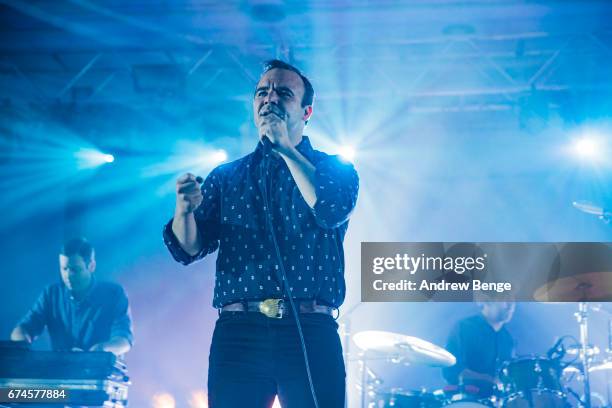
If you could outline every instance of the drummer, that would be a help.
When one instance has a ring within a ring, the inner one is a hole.
[[[515,341],[505,326],[512,318],[515,310],[515,303],[506,299],[487,299],[476,303],[481,313],[458,321],[451,331],[446,346],[447,350],[455,356],[457,361],[454,366],[443,369],[443,375],[450,386],[462,386],[465,392],[487,398],[495,394],[499,384],[498,373],[502,363],[511,359],[514,353]]]

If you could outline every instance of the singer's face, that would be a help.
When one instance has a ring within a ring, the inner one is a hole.
[[[304,93],[304,85],[299,75],[292,71],[283,69],[272,69],[263,75],[258,84],[255,92],[253,104],[255,123],[258,128],[268,121],[282,120],[286,123],[290,132],[296,126],[304,123],[304,108],[301,104]]]

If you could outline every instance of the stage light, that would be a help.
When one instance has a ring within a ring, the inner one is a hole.
[[[338,152],[338,153],[344,160],[352,162],[354,161],[356,154],[355,149],[351,146],[346,145],[344,146],[339,147]]]
[[[282,408],[278,399],[278,397],[275,397],[275,398],[272,408]]]
[[[175,408],[176,406],[175,399],[171,394],[167,393],[158,393],[153,396],[152,401],[152,408]]]
[[[226,151],[221,149],[222,150],[218,150],[211,155],[211,158],[214,163],[220,163],[225,162],[228,158]]]
[[[572,139],[571,143],[567,145],[568,150],[570,154],[581,161],[596,164],[601,164],[609,159],[609,142],[610,138],[608,129],[591,126],[580,128],[576,131]]]
[[[82,148],[74,153],[74,156],[77,160],[77,164],[79,169],[90,168],[96,167],[105,164],[114,162],[114,156],[111,154],[107,154],[95,149],[87,148]]]
[[[585,136],[574,141],[573,147],[576,154],[580,157],[587,159],[597,158],[599,151],[599,145],[595,139]]]
[[[192,408],[208,408],[208,405],[207,396],[205,392],[201,390],[196,390],[191,393],[191,396],[189,402],[189,406]]]

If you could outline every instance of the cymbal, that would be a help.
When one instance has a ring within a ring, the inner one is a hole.
[[[594,345],[591,345],[587,346],[586,351],[587,356],[592,357],[599,354],[600,350],[598,346]],[[574,346],[570,346],[566,348],[566,351],[568,355],[579,355],[582,351],[582,347],[578,345]]]
[[[359,348],[365,351],[368,358],[384,357],[402,360],[411,364],[423,365],[441,367],[448,367],[453,366],[456,362],[456,358],[449,352],[443,348],[422,339],[397,333],[382,331],[363,331],[353,335],[353,340]]]
[[[612,370],[612,361],[605,361],[603,362],[598,364],[594,364],[590,367],[589,372],[596,372],[601,371]]]
[[[562,372],[566,375],[575,374],[580,374],[581,372],[580,368],[575,365],[568,365],[568,366],[564,368]]]
[[[612,272],[590,272],[561,278],[550,282],[537,289],[534,295],[535,300],[542,302],[548,302],[552,301],[563,302],[606,301],[612,298]]]
[[[600,363],[594,363],[589,369],[590,373],[603,371],[612,370],[612,361],[604,361]],[[581,370],[580,366],[573,364],[564,368],[563,371],[564,374],[580,374]]]

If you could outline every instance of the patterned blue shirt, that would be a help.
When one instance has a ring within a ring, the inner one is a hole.
[[[36,302],[19,324],[30,336],[39,336],[47,326],[49,333],[53,350],[70,350],[75,347],[88,351],[93,345],[110,340],[115,337],[124,337],[131,345],[133,340],[131,319],[127,297],[122,287],[117,284],[109,282],[99,282],[94,280],[86,296],[81,300],[74,299],[64,283],[60,282],[47,286]]]
[[[172,219],[164,228],[164,241],[175,260],[186,265],[202,258],[218,249],[213,306],[218,308],[231,303],[272,298],[285,298],[278,262],[271,235],[266,222],[266,210],[270,213],[272,224],[293,298],[303,300],[316,299],[318,304],[339,307],[345,296],[343,240],[347,230],[349,216],[356,204],[359,181],[354,167],[338,158],[313,149],[306,135],[296,149],[315,166],[315,182],[317,201],[313,209],[307,205],[283,159],[274,154],[265,153],[260,142],[254,152],[240,159],[217,167],[211,172],[202,185],[203,202],[194,214],[204,248],[192,257],[182,249],[172,231]],[[263,196],[268,191],[268,200]]]

